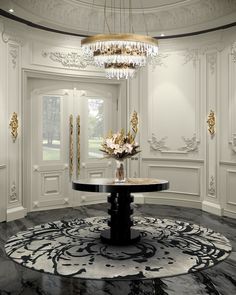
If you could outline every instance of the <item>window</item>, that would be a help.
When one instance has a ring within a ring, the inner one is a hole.
[[[89,98],[88,101],[88,152],[89,158],[102,158],[103,154],[100,150],[104,135],[104,99],[98,98]]]
[[[42,129],[43,141],[42,145],[43,151],[43,160],[48,161],[56,160],[60,160],[60,147],[61,143],[60,138],[61,132],[60,128],[61,108],[61,98],[56,96],[43,96],[42,102],[43,116],[43,131]]]

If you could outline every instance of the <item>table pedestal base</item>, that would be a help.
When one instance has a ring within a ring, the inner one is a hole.
[[[139,231],[132,229],[130,229],[130,238],[126,238],[125,240],[119,239],[112,239],[111,234],[110,228],[102,232],[100,236],[102,242],[107,244],[116,245],[128,245],[133,244],[139,241],[141,237]]]
[[[112,193],[108,197],[108,203],[110,203],[110,209],[108,209],[108,213],[110,216],[110,220],[108,221],[108,225],[111,229],[106,230],[101,233],[101,238],[102,242],[113,245],[127,245],[132,244],[140,240],[140,233],[130,228],[133,226],[133,221],[131,217],[133,213],[133,209],[131,208],[131,204],[134,199],[130,193],[126,191],[127,192],[116,193]]]

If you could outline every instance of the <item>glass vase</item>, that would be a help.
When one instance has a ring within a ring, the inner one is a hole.
[[[120,183],[121,183],[126,181],[125,174],[124,161],[120,160],[116,160],[116,165],[115,178],[115,182]]]

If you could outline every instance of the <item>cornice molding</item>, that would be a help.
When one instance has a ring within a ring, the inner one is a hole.
[[[144,17],[147,24],[148,31],[156,34],[156,27],[162,32],[176,32],[186,33],[204,29],[211,28],[231,23],[235,19],[234,14],[236,14],[236,2],[231,0],[189,0],[169,5],[164,5],[160,6],[156,4],[151,9],[136,9],[132,10],[133,20],[133,24],[135,32],[144,32]],[[96,5],[85,5],[73,0],[33,0],[12,0],[15,7],[21,12],[18,16],[32,22],[36,18],[38,23],[45,25],[51,24],[53,28],[62,28],[62,30],[73,31],[88,33],[88,27],[89,19],[94,19],[90,24],[90,33],[99,33],[103,32],[103,27],[104,11],[103,7],[100,8]],[[107,13],[107,19],[109,23],[113,23],[114,9],[110,12],[108,8]],[[128,24],[129,13],[123,13],[124,23]],[[117,16],[115,26],[119,31],[119,17]],[[117,14],[121,12],[117,9]]]

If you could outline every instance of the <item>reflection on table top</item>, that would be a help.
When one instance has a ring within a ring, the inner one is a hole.
[[[99,192],[143,192],[160,191],[165,190],[169,188],[169,183],[167,180],[163,180],[151,178],[129,178],[124,182],[119,183],[115,182],[113,178],[91,178],[89,179],[82,179],[77,181],[73,181],[72,185],[73,189],[82,191]]]

